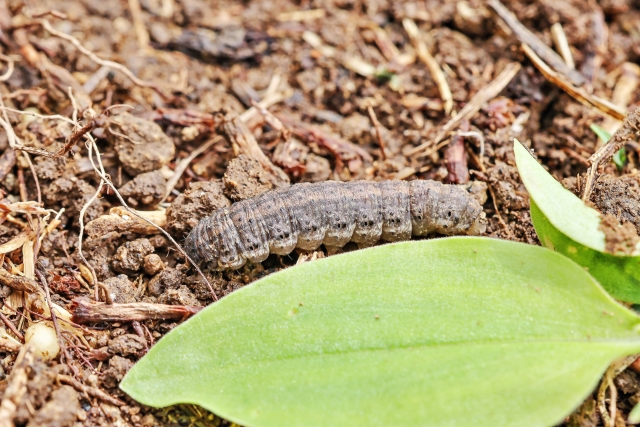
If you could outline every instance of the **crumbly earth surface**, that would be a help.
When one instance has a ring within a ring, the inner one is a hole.
[[[290,183],[335,180],[429,179],[465,185],[482,204],[488,220],[486,236],[539,244],[529,213],[529,198],[516,170],[511,139],[523,141],[558,180],[577,190],[599,143],[590,124],[610,129],[614,123],[594,109],[581,104],[547,81],[523,54],[520,44],[481,0],[258,1],[156,0],[0,0],[0,94],[6,107],[52,117],[5,113],[12,132],[0,127],[0,203],[41,202],[51,216],[0,211],[0,243],[23,242],[0,256],[0,269],[25,269],[24,254],[34,253],[34,267],[50,285],[51,301],[73,312],[74,299],[171,305],[178,309],[208,305],[214,300],[206,284],[167,237],[121,208],[121,201],[112,189],[102,186],[97,170],[110,178],[125,203],[153,219],[180,244],[200,219],[233,202],[258,195],[290,179]],[[129,368],[159,339],[183,320],[103,320],[83,325],[78,336],[64,336],[65,354],[46,362],[38,360],[28,367],[26,391],[12,417],[15,426],[215,426],[231,424],[200,408],[184,404],[160,410],[137,404],[117,387]],[[575,64],[596,96],[625,103],[629,111],[640,105],[640,90],[617,88],[640,75],[640,0],[514,0],[503,3],[546,44],[552,47],[551,25],[563,25]],[[603,164],[590,202],[608,216],[603,226],[612,251],[628,251],[638,241],[640,196],[638,136],[632,129],[621,170],[612,163]],[[413,19],[449,85],[455,114],[513,61],[523,66],[508,85],[474,115],[458,124],[440,148],[410,155],[412,149],[432,140],[449,120],[438,85],[403,27],[403,19]],[[206,273],[216,296],[220,298],[274,271],[327,255],[322,247],[317,252],[268,257],[263,263],[214,274]],[[0,284],[0,328],[19,342],[28,324],[46,309],[42,298]],[[640,379],[631,368],[615,379],[620,423],[637,401]],[[593,395],[564,424],[574,426],[602,426]],[[68,41],[42,29],[39,19],[47,19],[56,32],[73,37],[91,53],[126,67],[135,79],[88,56]],[[0,346],[0,396],[5,396],[18,352]],[[16,142],[42,151],[27,157],[10,147]],[[247,134],[223,123],[233,119],[244,121]],[[93,136],[101,159],[85,143],[84,134]],[[251,108],[257,101],[269,104],[262,112]],[[52,153],[65,148],[63,155],[46,156],[42,150]]]

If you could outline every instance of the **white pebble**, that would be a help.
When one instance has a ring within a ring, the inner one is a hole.
[[[54,329],[46,323],[41,322],[32,324],[27,330],[25,334],[25,342],[28,343],[32,342],[35,347],[35,354],[41,356],[46,361],[54,358],[59,354],[60,349],[56,334]]]

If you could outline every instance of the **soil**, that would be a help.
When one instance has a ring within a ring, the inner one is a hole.
[[[114,191],[103,185],[93,166],[105,171],[126,204],[153,217],[179,244],[200,219],[232,203],[290,183],[334,180],[431,179],[464,185],[483,203],[489,224],[485,236],[539,244],[531,222],[528,196],[515,167],[512,138],[525,142],[557,179],[574,188],[589,168],[589,158],[600,145],[589,125],[611,126],[611,121],[593,107],[584,106],[546,80],[525,56],[516,38],[481,0],[291,2],[286,0],[263,1],[139,0],[140,12],[131,14],[137,0],[0,0],[0,93],[7,108],[66,118],[79,117],[77,128],[67,120],[6,113],[19,142],[41,151],[28,158],[11,147],[9,134],[0,130],[0,187],[2,204],[42,200],[43,207],[60,213],[57,222],[34,248],[37,268],[48,281],[53,302],[73,312],[74,299],[203,307],[215,300],[206,283],[169,239],[124,209]],[[82,338],[65,336],[66,355],[30,366],[26,393],[12,418],[16,426],[189,425],[219,426],[231,424],[195,406],[181,405],[159,410],[137,404],[117,388],[124,375],[155,342],[181,322],[172,319],[107,320],[82,326]],[[551,26],[559,22],[564,28],[576,67],[587,81],[585,88],[603,99],[614,99],[622,76],[633,76],[640,58],[640,0],[514,0],[505,3],[520,21],[551,47]],[[627,157],[621,170],[612,163],[603,164],[590,201],[607,216],[603,225],[612,251],[628,251],[638,242],[640,197],[638,136],[632,128],[623,142]],[[501,93],[456,127],[450,142],[424,156],[404,153],[431,140],[449,120],[437,82],[421,60],[402,24],[403,19],[412,19],[424,35],[425,45],[442,69],[452,94],[454,113],[459,111],[513,61],[523,66]],[[279,269],[327,256],[323,248],[311,254],[272,255],[260,265],[247,265],[240,270],[206,275],[217,299]],[[25,299],[3,282],[0,286],[1,314],[8,334],[20,341],[30,319],[43,311],[42,301],[28,292]],[[0,213],[0,245],[11,241],[34,225],[36,215]],[[640,378],[631,370],[616,378],[619,413],[625,416],[637,401]],[[100,64],[69,42],[41,28],[41,15],[61,34],[71,35],[98,57],[120,63],[138,79]],[[593,426],[602,424],[592,395],[565,423],[574,426]],[[0,395],[4,394],[18,353],[0,348]],[[0,257],[2,268],[24,268],[22,245]],[[119,400],[101,399],[59,379],[70,375],[81,385]],[[640,90],[627,92],[623,107],[631,111],[640,104]],[[84,134],[94,136],[101,163],[85,144]],[[255,102],[275,99],[264,111],[249,110]],[[80,225],[84,225],[82,251],[91,268],[86,267],[79,252]],[[322,18],[292,12],[324,9]],[[205,144],[210,145],[185,164],[184,160]],[[360,66],[347,60],[360,57]],[[62,150],[65,154],[42,155]]]

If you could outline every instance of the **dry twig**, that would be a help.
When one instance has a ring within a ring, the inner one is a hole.
[[[634,96],[640,82],[640,66],[630,62],[625,62],[619,67],[620,73],[611,97],[611,101],[625,111],[626,111]],[[610,117],[606,117],[601,126],[611,134],[615,133],[621,125],[621,121]],[[598,139],[598,146],[602,146],[605,142]]]
[[[610,160],[617,151],[627,142],[635,140],[640,132],[640,106],[625,118],[621,126],[607,143],[596,151],[589,159],[591,165],[587,171],[582,198],[585,201],[590,200],[590,196],[597,177],[599,165]]]
[[[0,284],[7,286],[15,290],[19,291],[34,292],[38,290],[37,282],[34,280],[24,276],[15,275],[11,274],[4,269],[0,267]]]
[[[576,87],[562,75],[554,71],[536,55],[536,53],[527,45],[523,43],[522,49],[539,71],[544,75],[547,80],[556,85],[570,95],[575,99],[585,105],[596,109],[603,113],[619,120],[624,119],[625,113],[621,108],[610,102],[589,93],[583,88]]]
[[[489,0],[488,3],[505,23],[513,32],[521,43],[530,46],[533,51],[554,69],[569,79],[572,84],[579,86],[585,83],[585,78],[576,70],[569,67],[562,58],[550,48],[522,24],[518,20],[499,0]]]
[[[167,320],[183,320],[195,314],[202,309],[202,307],[169,305],[145,303],[106,304],[87,301],[86,299],[75,299],[72,304],[72,308],[73,314],[72,321],[79,324],[86,323],[93,323],[107,321],[133,321],[156,320],[160,319]]]
[[[71,376],[59,374],[57,377],[58,381],[64,384],[70,385],[80,392],[90,396],[94,397],[111,404],[117,406],[121,406],[125,403],[118,399],[111,396],[105,392],[97,388],[85,385],[81,383],[72,377]]]
[[[138,42],[140,49],[144,50],[148,49],[149,45],[149,34],[145,26],[144,21],[142,17],[142,10],[140,4],[138,0],[128,0],[129,8],[131,15]]]

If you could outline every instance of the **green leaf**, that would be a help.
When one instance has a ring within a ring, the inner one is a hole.
[[[615,153],[612,159],[616,166],[618,171],[622,171],[627,161],[626,152],[624,146]],[[590,127],[593,132],[605,143],[606,143],[611,139],[612,135],[608,131],[597,125],[593,124]]]
[[[615,153],[612,159],[617,168],[619,172],[623,169],[626,163],[627,159],[625,148],[626,147],[622,147]]]
[[[640,423],[640,403],[634,406],[628,417],[628,423],[631,424],[636,424]]]
[[[590,124],[590,128],[597,136],[600,139],[605,143],[606,143],[610,140],[612,136],[608,131],[601,127],[595,124]]]
[[[138,402],[157,407],[180,403],[198,404],[227,419],[246,426],[546,426],[562,421],[593,389],[607,366],[617,358],[640,351],[639,317],[613,300],[584,269],[557,253],[540,247],[486,238],[460,237],[390,244],[307,263],[270,275],[223,298],[165,336],[125,377],[120,387]]]
[[[617,299],[640,304],[640,256],[628,256],[604,252],[606,245],[604,232],[600,230],[601,215],[598,211],[587,206],[582,200],[566,189],[545,170],[519,141],[515,140],[514,149],[518,170],[522,180],[530,195],[532,220],[537,233],[543,245],[559,252],[588,269],[589,273],[598,280],[607,291]]]

